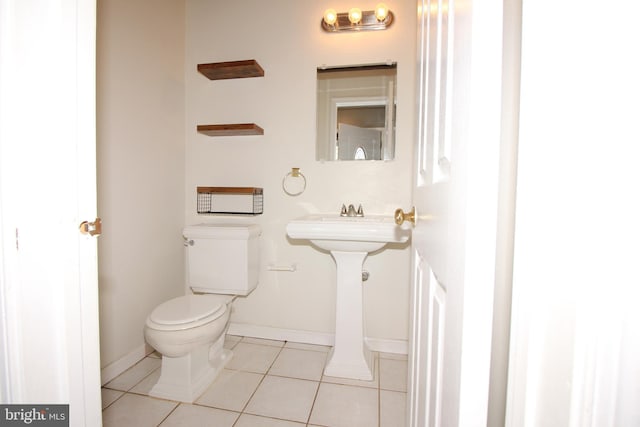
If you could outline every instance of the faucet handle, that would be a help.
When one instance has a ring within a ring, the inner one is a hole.
[[[348,215],[346,206],[343,204],[341,208],[340,215],[340,216],[344,216],[343,217]]]
[[[361,217],[365,216],[364,215],[362,205],[360,204],[357,211],[356,216]]]

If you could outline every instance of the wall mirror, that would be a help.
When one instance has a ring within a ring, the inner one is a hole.
[[[324,161],[343,160],[393,160],[395,150],[396,104],[396,85],[397,63],[354,66],[332,67],[321,67],[317,69],[317,120],[316,159]]]

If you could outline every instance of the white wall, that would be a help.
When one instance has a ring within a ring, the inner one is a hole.
[[[305,243],[286,240],[285,226],[290,219],[312,212],[337,212],[343,203],[362,204],[366,213],[392,214],[396,207],[410,208],[415,99],[415,3],[411,0],[387,1],[397,20],[388,31],[350,34],[327,34],[320,29],[320,20],[326,7],[346,12],[354,3],[343,0],[330,2],[241,0],[230,2],[214,2],[207,0],[188,0],[187,5],[186,101],[186,156],[185,213],[187,223],[220,221],[255,222],[262,226],[262,261],[258,288],[248,297],[237,301],[231,321],[238,323],[333,334],[335,306],[335,264],[328,254],[319,252]],[[398,61],[398,110],[396,160],[389,162],[315,162],[315,142],[316,68],[321,65],[341,65]],[[381,339],[406,340],[408,335],[409,250],[405,247],[388,249],[366,259],[365,268],[372,274],[364,286],[366,336]],[[247,218],[226,218],[196,216],[196,186],[264,186],[265,214]],[[263,78],[210,81],[196,71],[197,63],[256,59],[266,71]],[[210,137],[196,133],[197,124],[244,123],[254,122],[266,130],[263,136]],[[300,167],[308,182],[306,191],[298,197],[287,196],[282,190],[281,180],[292,167]],[[267,264],[298,266],[295,273],[267,271]]]
[[[99,269],[101,344],[101,366],[105,367],[136,350],[144,349],[143,327],[145,318],[158,303],[183,292],[183,249],[180,230],[183,224],[184,158],[184,64],[185,6],[182,0],[99,0],[98,7],[97,89],[98,93],[97,136],[98,178],[98,211],[103,220],[103,234],[99,240]]]

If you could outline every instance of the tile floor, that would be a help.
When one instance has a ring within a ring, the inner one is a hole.
[[[407,356],[379,353],[375,353],[375,379],[369,382],[328,377],[322,373],[330,347],[232,336],[226,336],[225,347],[233,349],[234,357],[213,384],[192,405],[149,397],[148,393],[160,374],[160,360],[157,355],[149,355],[102,388],[103,426],[143,426],[288,427],[304,426],[315,427],[405,427]]]

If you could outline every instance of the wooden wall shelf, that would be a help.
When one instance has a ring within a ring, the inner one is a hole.
[[[213,137],[224,136],[258,135],[263,135],[264,133],[263,129],[259,126],[253,123],[247,123],[243,124],[230,124],[208,125],[197,125],[197,132]]]
[[[197,70],[211,80],[231,79],[257,77],[264,77],[264,71],[260,65],[254,60],[243,60],[241,61],[220,62],[203,64],[197,64]]]
[[[260,77],[264,76],[264,71],[260,65],[254,60],[244,60],[240,61],[221,62],[202,64],[197,64],[197,70],[209,79],[214,80]],[[263,129],[254,123],[245,123],[242,124],[197,125],[197,132],[213,137],[224,136],[255,135],[264,135]]]

